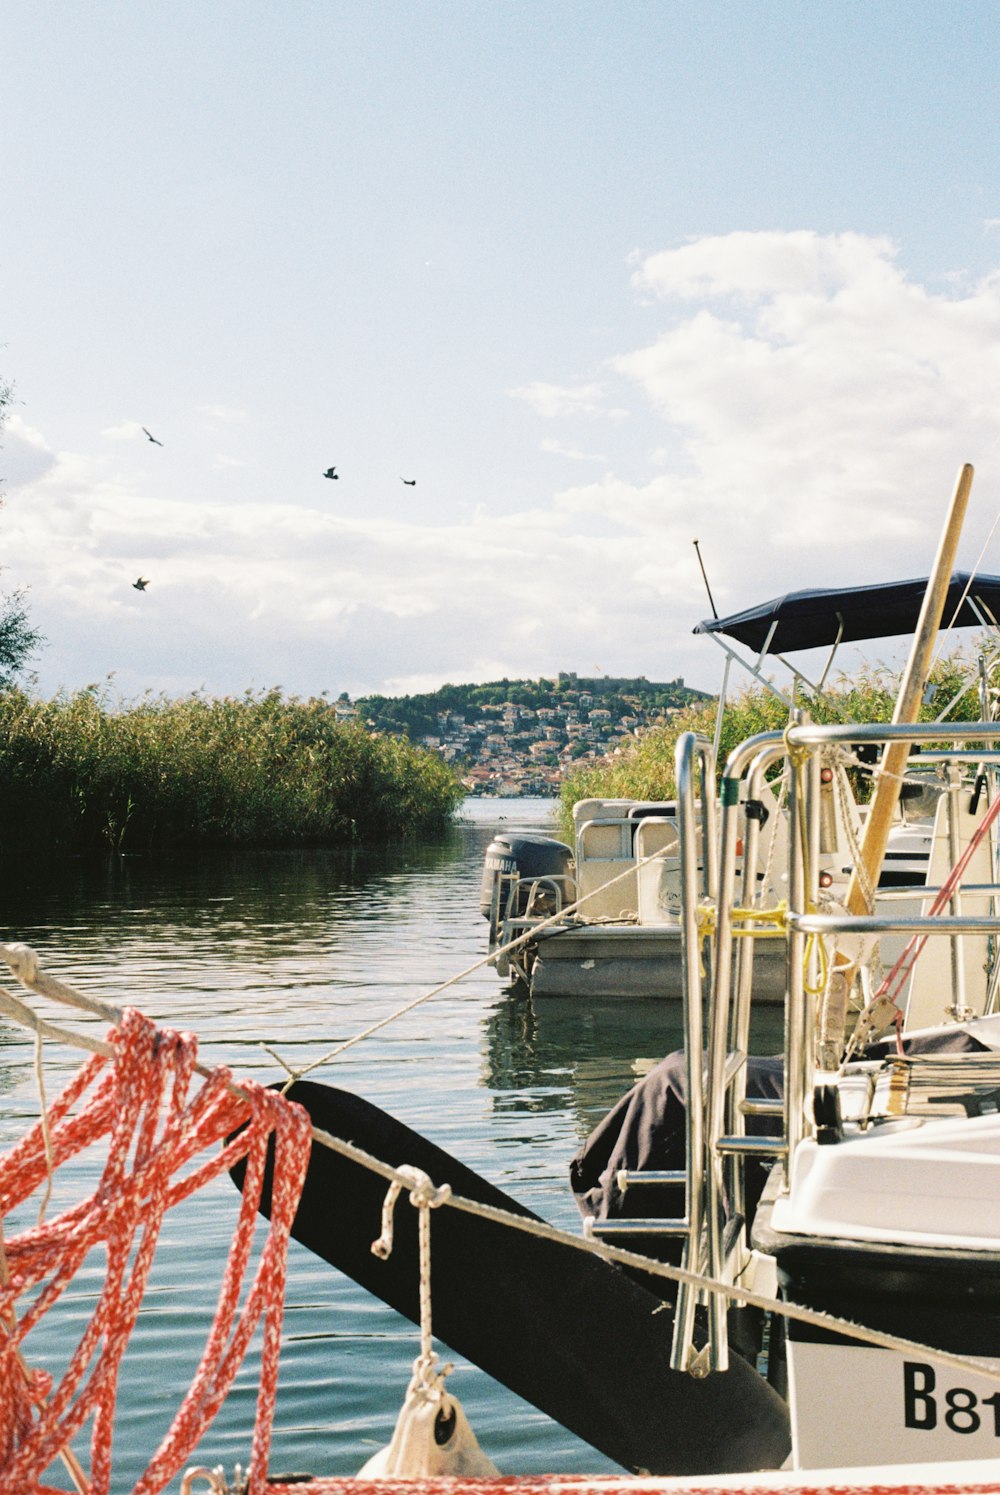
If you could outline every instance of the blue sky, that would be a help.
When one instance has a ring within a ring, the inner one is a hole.
[[[296,694],[418,691],[444,683],[575,670],[718,683],[719,652],[689,631],[709,611],[691,540],[698,536],[719,608],[732,611],[797,587],[883,580],[926,572],[960,462],[978,470],[959,559],[976,564],[1000,508],[1000,142],[997,125],[1000,13],[987,0],[596,4],[517,0],[120,4],[10,0],[0,19],[4,104],[0,231],[0,372],[17,385],[0,457],[2,588],[27,587],[32,618],[49,640],[35,664],[43,693],[111,679],[120,697],[280,686]],[[1000,573],[996,537],[981,564]]]

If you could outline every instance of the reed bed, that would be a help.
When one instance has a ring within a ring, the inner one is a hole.
[[[402,739],[372,734],[359,724],[337,721],[334,707],[324,699],[285,698],[278,690],[220,699],[195,695],[177,700],[147,697],[132,705],[114,705],[98,687],[41,701],[15,689],[0,693],[0,844],[7,853],[31,848],[78,852],[103,848],[119,851],[205,845],[247,846],[348,845],[363,840],[387,840],[441,832],[464,793],[454,774],[440,759]]]
[[[563,832],[572,839],[572,803],[583,798],[630,798],[640,800],[668,800],[675,797],[674,752],[678,738],[688,730],[713,738],[717,708],[715,700],[682,710],[665,725],[626,742],[604,758],[582,766],[564,781],[561,790],[560,819]],[[815,722],[889,722],[893,716],[899,677],[883,665],[864,665],[854,677],[842,676],[820,696],[799,698]],[[932,721],[952,702],[948,720],[980,720],[981,708],[975,654],[959,650],[937,661],[920,714],[921,721]],[[765,688],[755,684],[727,701],[719,752],[720,771],[732,749],[756,733],[783,729],[789,720],[788,708]],[[994,696],[1000,681],[1000,667],[993,668],[990,685]],[[863,799],[867,790],[867,780],[859,779],[857,787]],[[949,741],[944,728],[941,741]]]

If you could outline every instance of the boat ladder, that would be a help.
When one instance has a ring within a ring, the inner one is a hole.
[[[678,1170],[623,1170],[617,1175],[620,1189],[672,1186],[683,1190],[684,1212],[672,1218],[650,1217],[587,1222],[587,1234],[626,1246],[632,1237],[679,1241],[682,1247],[682,1266],[691,1273],[705,1270],[704,1087],[704,1030],[702,940],[699,910],[714,904],[717,894],[718,871],[714,753],[709,739],[687,732],[679,741],[675,757],[682,921],[682,979],[685,1046],[686,1113],[686,1167]],[[697,1290],[681,1282],[676,1303],[671,1364],[674,1369],[697,1369],[698,1353],[694,1348]]]
[[[831,1072],[820,1037],[822,1022],[818,952],[821,941],[861,935],[924,934],[950,938],[954,953],[965,936],[990,934],[996,978],[997,898],[990,898],[988,912],[963,915],[957,894],[948,913],[905,918],[885,914],[884,908],[862,915],[820,910],[819,853],[824,813],[823,751],[831,748],[901,741],[923,744],[922,763],[938,761],[948,770],[956,763],[987,776],[988,794],[996,796],[1000,769],[1000,724],[948,724],[953,747],[940,750],[941,726],[858,725],[820,726],[801,716],[785,734],[768,733],[749,740],[730,755],[721,778],[718,881],[706,1065],[704,1079],[703,1159],[687,1172],[693,1177],[700,1166],[704,1189],[705,1265],[710,1280],[733,1284],[753,1259],[746,1237],[746,1160],[753,1158],[786,1163],[802,1140],[828,1124],[826,1097],[835,1091],[848,1034],[840,1032],[840,1058]],[[787,909],[781,911],[781,933],[787,951],[782,1100],[757,1099],[747,1093],[754,938],[777,932],[763,909],[758,920],[752,914],[760,827],[751,813],[762,780],[787,755],[790,780]],[[675,1365],[703,1373],[728,1367],[727,1309],[724,1293],[707,1293],[707,1342],[700,1348],[692,1337],[675,1345]],[[915,1096],[933,1087],[941,1097],[951,1078],[948,1060],[896,1063],[896,1091],[904,1083]],[[942,997],[942,1021],[971,1015],[964,1006],[960,956],[953,954],[954,983],[950,1008]],[[748,1136],[747,1120],[762,1117],[781,1128],[774,1136]],[[983,1061],[980,1095],[988,1102],[998,1058]],[[742,841],[744,863],[740,905],[735,904],[737,845]],[[986,979],[987,1000],[977,1011],[995,1010],[997,981]],[[687,1014],[687,1038],[699,1017],[696,1004]],[[949,794],[950,814],[958,814],[959,796]],[[838,1091],[833,1126],[840,1127]],[[925,888],[925,908],[935,889]],[[685,901],[685,932],[690,926]]]

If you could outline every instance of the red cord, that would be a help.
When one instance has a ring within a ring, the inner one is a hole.
[[[106,1495],[111,1483],[112,1427],[120,1367],[141,1304],[165,1212],[243,1157],[247,1158],[244,1192],[215,1316],[198,1370],[180,1410],[133,1491],[147,1495],[162,1489],[189,1458],[229,1390],[258,1321],[264,1322],[260,1385],[248,1490],[254,1495],[264,1489],[276,1390],[287,1242],[309,1160],[310,1122],[304,1109],[254,1082],[243,1082],[244,1097],[233,1093],[228,1070],[216,1069],[189,1098],[196,1054],[195,1037],[159,1029],[133,1009],[126,1009],[120,1027],[108,1036],[116,1051],[112,1063],[100,1056],[87,1062],[47,1115],[54,1167],[106,1136],[108,1157],[94,1192],[52,1220],[11,1236],[5,1244],[9,1281],[0,1294],[0,1400],[0,1488],[34,1495],[47,1468],[92,1414],[90,1479],[94,1495]],[[106,1251],[105,1281],[93,1314],[57,1387],[43,1371],[27,1376],[16,1351],[27,1334],[57,1299],[95,1246]],[[48,1173],[41,1121],[0,1162],[0,1217],[29,1198]],[[258,1211],[268,1142],[274,1136],[275,1159],[270,1227],[254,1279],[237,1314]],[[17,1300],[33,1295],[15,1320]],[[211,1154],[180,1176],[208,1148]],[[78,1113],[69,1109],[90,1092]]]

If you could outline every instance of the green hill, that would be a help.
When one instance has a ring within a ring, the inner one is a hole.
[[[495,712],[498,716],[506,705],[535,709],[548,708],[560,713],[586,705],[608,709],[614,717],[633,716],[645,722],[669,711],[711,698],[705,693],[686,687],[681,679],[656,683],[642,676],[626,678],[605,676],[587,677],[561,672],[559,676],[529,680],[508,679],[472,685],[447,684],[433,692],[397,697],[373,695],[360,698],[355,702],[360,718],[377,730],[418,739],[438,733],[442,714],[478,724]]]

